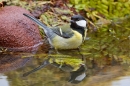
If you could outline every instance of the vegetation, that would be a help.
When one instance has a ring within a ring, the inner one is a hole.
[[[7,1],[6,5],[11,5],[20,6],[30,11],[34,16],[38,18],[44,23],[48,26],[59,26],[69,22],[69,18],[74,14],[78,14],[78,13],[86,17],[88,21],[88,30],[89,28],[88,34],[89,40],[85,41],[85,42],[81,49],[82,51],[81,53],[87,58],[101,58],[108,57],[113,58],[126,57],[126,58],[130,57],[130,50],[129,52],[130,46],[130,34],[129,36],[130,31],[130,27],[129,20],[130,16],[129,12],[130,8],[129,9],[130,3],[130,1],[128,0],[97,0],[99,1],[93,0],[47,0],[39,0],[31,1],[33,0],[28,1],[24,0],[15,0],[11,1]],[[44,35],[44,34],[41,30],[41,34]]]
[[[96,18],[104,17],[108,19],[119,18],[119,17],[123,17],[127,15],[129,15],[129,9],[130,11],[129,5],[130,7],[130,1],[128,0],[97,0],[99,1],[95,0],[70,0],[70,1],[78,11],[83,10],[86,12],[86,16],[89,16],[87,17],[93,19],[91,20],[96,20]]]
[[[94,25],[98,28],[96,32],[90,32],[89,36],[91,37],[89,41],[86,41],[86,45],[82,47],[85,48],[83,49],[88,51],[86,52],[91,52],[91,56],[87,55],[89,57],[111,57],[111,58],[115,56],[115,57],[119,57],[123,55],[125,57],[130,57],[130,50],[129,52],[130,46],[130,27],[129,20],[130,16],[129,9],[130,11],[129,5],[130,7],[130,1],[128,0],[70,0],[71,4],[76,8],[76,10],[80,12],[83,11],[86,17],[93,22],[94,22]],[[94,31],[94,28],[93,29]]]
[[[6,5],[11,5],[20,6],[28,10],[36,17],[37,17],[48,26],[59,26],[64,24],[67,22],[69,22],[69,18],[74,14],[78,14],[79,13],[87,18],[88,22],[88,30],[89,28],[88,34],[89,40],[85,42],[81,49],[82,50],[82,54],[86,56],[87,57],[94,58],[96,57],[101,58],[108,57],[112,58],[122,57],[130,57],[130,50],[129,52],[130,46],[130,34],[129,36],[130,31],[130,27],[129,20],[130,16],[129,12],[130,8],[129,9],[130,3],[130,1],[128,0],[97,0],[99,1],[93,0],[47,0],[39,0],[31,1],[33,0],[28,1],[24,0],[14,0],[10,1],[7,1]],[[41,30],[42,35],[44,35],[42,32]]]
[[[94,67],[94,64],[96,64],[98,68],[103,67],[107,65],[114,65],[117,63],[119,64],[124,63],[129,65],[130,59],[130,22],[130,11],[129,13],[130,7],[130,0],[35,0],[33,1],[31,0],[27,2],[27,0],[13,0],[11,1],[7,1],[7,5],[11,5],[20,6],[30,11],[34,16],[38,18],[44,23],[49,26],[59,26],[69,22],[69,18],[74,14],[78,14],[78,13],[84,16],[85,16],[88,21],[88,39],[90,40],[86,40],[84,44],[81,47],[81,53],[86,57],[87,63],[90,67],[89,61],[91,64],[93,60],[94,62],[91,67]],[[61,52],[65,55],[69,55],[73,57],[77,56],[78,58],[77,52],[72,53],[65,51]],[[37,57],[42,57],[40,53],[39,56],[37,54]],[[47,71],[49,74],[55,76],[46,70],[43,71]],[[36,75],[35,76],[31,76],[35,78],[38,76]],[[42,79],[41,78],[40,76],[38,80]],[[42,35],[44,35],[42,31],[41,30]],[[70,60],[67,59],[68,63]],[[25,86],[23,85],[18,85],[21,86]],[[59,78],[57,81],[60,80]],[[46,79],[48,76],[46,77],[45,75]],[[34,83],[37,84],[39,83]]]

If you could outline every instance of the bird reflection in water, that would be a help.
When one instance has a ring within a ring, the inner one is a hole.
[[[36,68],[35,68],[32,70],[23,74],[24,78],[25,77],[34,72],[41,69],[42,68],[46,67],[48,65],[52,65],[66,72],[69,72],[70,73],[70,77],[68,81],[69,82],[77,84],[78,83],[84,80],[86,76],[86,72],[87,68],[84,61],[80,58],[73,58],[69,56],[64,57],[58,56],[59,57],[50,56],[50,57],[44,60],[41,65]]]

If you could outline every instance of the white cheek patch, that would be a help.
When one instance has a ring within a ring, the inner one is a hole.
[[[82,27],[86,27],[86,23],[88,23],[84,20],[78,20],[80,21],[76,21],[76,23],[77,25]]]

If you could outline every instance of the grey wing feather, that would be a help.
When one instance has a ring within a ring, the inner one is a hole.
[[[69,37],[73,36],[73,33],[71,29],[68,29],[68,27],[64,29],[66,30],[62,30],[61,28],[56,27],[50,28],[45,25],[37,19],[34,17],[24,13],[23,15],[34,21],[35,23],[42,27],[42,28],[49,39],[51,39],[55,37],[56,35],[56,34],[62,37],[67,38],[71,38]]]
[[[45,33],[48,38],[52,39],[56,34],[48,27],[41,22],[37,19],[34,17],[27,14],[23,13],[23,15],[34,21],[34,22],[40,26],[41,26]]]
[[[74,33],[72,31],[70,28],[67,28],[63,29],[58,27],[52,27],[51,30],[52,28],[53,32],[60,36],[64,38],[68,38],[72,37]]]

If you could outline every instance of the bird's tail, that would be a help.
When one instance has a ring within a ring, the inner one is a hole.
[[[48,59],[44,61],[43,62],[39,67],[38,67],[30,71],[23,74],[23,77],[25,77],[32,73],[37,71],[40,70],[40,69],[45,67],[50,64],[49,59]]]
[[[55,36],[55,33],[48,27],[41,22],[37,19],[34,17],[24,13],[22,14],[35,22],[35,23],[42,27],[45,33],[48,38],[52,38],[54,34]]]

